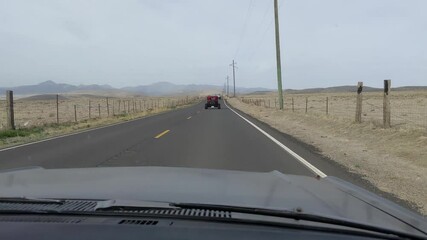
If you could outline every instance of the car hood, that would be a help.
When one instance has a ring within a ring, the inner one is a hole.
[[[31,168],[0,172],[0,197],[21,197],[83,199],[111,199],[157,201],[170,202],[216,204],[288,210],[301,208],[303,212],[327,216],[343,218],[354,221],[410,232],[427,228],[426,220],[422,217],[374,194],[334,177],[319,178],[290,175],[285,175],[276,171],[259,173],[237,171],[163,167],[116,167],[112,168],[53,169]]]

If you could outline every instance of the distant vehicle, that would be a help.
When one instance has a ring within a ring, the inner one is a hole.
[[[207,97],[207,102],[205,104],[205,109],[212,108],[216,108],[220,109],[221,107],[219,101],[218,102],[219,97],[215,95],[216,96],[212,96],[210,95],[208,96]]]
[[[185,168],[161,167],[108,167],[102,168],[56,169],[26,168],[0,172],[0,239],[7,239],[103,239],[218,239],[355,239],[426,239],[427,222],[422,217],[376,195],[344,181],[330,176],[321,179],[306,176],[286,175],[276,171],[270,172],[249,172]]]
[[[222,99],[221,95],[219,94],[217,94],[218,98],[221,99]]]

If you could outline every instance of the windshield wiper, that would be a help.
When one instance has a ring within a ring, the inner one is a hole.
[[[222,211],[227,211],[239,213],[260,215],[298,220],[308,221],[347,227],[376,232],[378,233],[394,235],[400,237],[414,239],[427,239],[427,237],[399,231],[389,229],[371,225],[364,224],[347,220],[306,213],[298,212],[287,210],[280,210],[260,208],[245,207],[225,205],[208,204],[188,203],[174,203],[170,204],[176,207],[185,208],[191,208],[206,209]],[[419,231],[425,234],[424,231],[417,229]]]
[[[58,199],[49,199],[39,198],[21,197],[0,197],[0,204],[1,202],[14,203],[29,203],[48,204],[64,204],[65,202],[64,200]]]

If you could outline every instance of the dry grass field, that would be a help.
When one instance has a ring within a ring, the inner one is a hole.
[[[40,140],[102,126],[149,116],[163,112],[193,104],[199,101],[199,96],[161,97],[143,97],[145,98],[131,96],[113,97],[108,98],[108,111],[106,97],[87,94],[83,95],[79,94],[72,94],[59,96],[58,113],[59,111],[59,124],[57,124],[57,114],[56,95],[44,95],[18,99],[14,101],[15,113],[15,118],[17,131],[5,131],[6,122],[5,101],[0,101],[0,149],[16,145]],[[89,116],[89,101],[91,108]],[[74,115],[74,106],[76,106],[76,110]]]
[[[115,115],[121,115],[129,113],[134,113],[156,109],[166,109],[173,108],[177,106],[185,104],[194,100],[195,96],[165,97],[135,97],[129,96],[120,98],[114,97],[108,98],[108,109],[107,106],[107,97],[88,94],[64,94],[59,97],[58,109],[59,123],[79,122],[85,120],[97,118],[104,118]],[[56,95],[41,95],[19,99],[15,99],[14,104],[15,124],[17,128],[36,126],[42,126],[48,124],[57,123],[57,110]],[[0,100],[0,130],[5,128],[6,124],[6,101]]]
[[[346,93],[334,94],[294,94],[286,96],[286,111],[281,111],[274,108],[274,94],[258,95],[247,95],[228,100],[232,106],[262,121],[283,132],[293,136],[315,147],[325,156],[345,167],[350,172],[356,173],[383,191],[390,193],[410,203],[423,214],[427,216],[427,126],[426,122],[427,114],[427,92],[402,92],[393,92],[391,101],[392,121],[392,127],[388,129],[382,128],[382,93],[370,93],[364,94],[363,115],[362,124],[355,123],[355,94]],[[329,114],[326,116],[326,96],[329,100]],[[305,111],[305,98],[308,98],[307,115]],[[292,96],[294,100],[294,113],[292,109]],[[270,99],[270,108],[267,106]]]
[[[293,111],[297,113],[306,113],[307,108],[307,114],[322,115],[326,115],[328,111],[328,115],[338,118],[353,120],[355,119],[356,101],[356,93],[313,93],[309,94],[285,94],[284,102],[286,111]],[[427,128],[427,91],[397,91],[391,93],[390,97],[391,107],[391,124],[395,127],[418,127]],[[363,94],[362,121],[371,122],[377,125],[382,125],[383,111],[383,92],[369,92]],[[252,103],[270,108],[278,108],[277,93],[267,93],[259,95],[247,95],[241,96],[244,100],[251,101]],[[292,108],[292,98],[294,103]],[[328,109],[326,104],[328,100]]]

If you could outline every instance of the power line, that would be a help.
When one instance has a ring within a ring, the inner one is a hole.
[[[253,50],[251,54],[248,59],[251,60],[255,55],[264,41],[266,36],[270,29],[273,23],[274,19],[274,17],[271,17],[269,24],[268,23],[267,27],[261,36],[261,38],[255,46],[256,47],[252,48]],[[283,4],[283,1],[280,1],[278,8],[280,9]],[[268,13],[268,12],[271,8],[271,5],[268,6],[270,6],[267,10],[266,13]],[[269,16],[271,16],[270,14]]]
[[[250,0],[250,2],[247,11],[243,27],[239,40],[236,52],[235,53],[233,58],[237,58],[236,57],[239,52],[242,41],[246,31],[247,25],[248,20],[251,14],[252,4],[253,0]]]

